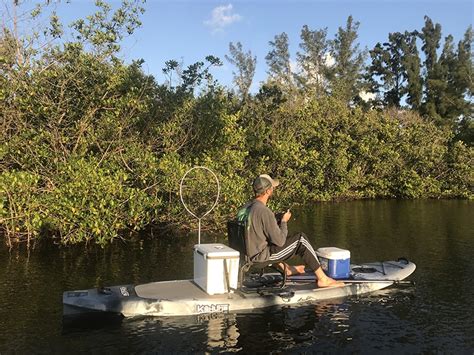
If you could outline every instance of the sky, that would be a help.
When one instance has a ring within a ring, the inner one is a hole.
[[[345,26],[348,16],[352,15],[355,20],[360,22],[358,34],[361,48],[372,49],[376,43],[386,41],[390,32],[420,30],[424,24],[424,15],[428,16],[436,23],[442,24],[442,38],[449,34],[453,35],[456,42],[462,39],[467,27],[473,24],[474,0],[361,0],[231,0],[227,1],[203,0],[147,0],[141,28],[123,42],[122,57],[128,62],[134,59],[144,59],[143,69],[146,73],[154,76],[160,84],[166,80],[161,70],[167,60],[174,59],[186,66],[198,61],[202,61],[208,55],[218,56],[223,62],[224,66],[212,69],[212,73],[221,84],[232,87],[232,71],[236,69],[224,58],[229,52],[229,43],[241,42],[245,51],[250,50],[257,59],[257,67],[252,91],[257,91],[260,82],[267,78],[265,56],[270,51],[269,41],[273,40],[275,35],[285,32],[288,34],[292,60],[296,62],[296,53],[299,49],[301,28],[306,25],[313,30],[327,28],[329,39],[333,39],[339,27]],[[66,24],[75,19],[93,13],[95,8],[93,0],[72,0],[69,4],[61,3],[57,9],[60,16]],[[108,0],[115,8],[121,4],[118,0]]]

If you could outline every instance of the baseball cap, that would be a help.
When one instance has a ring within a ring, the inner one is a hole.
[[[262,174],[255,178],[255,179],[253,183],[253,189],[255,193],[262,193],[271,187],[275,187],[279,185],[279,181],[277,179],[273,179],[267,174]]]

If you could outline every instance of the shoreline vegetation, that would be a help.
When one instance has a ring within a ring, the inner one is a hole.
[[[0,36],[1,127],[0,150],[0,232],[9,248],[23,242],[30,246],[36,240],[49,238],[60,244],[94,243],[102,246],[154,224],[185,229],[195,227],[180,203],[179,186],[181,177],[191,166],[204,165],[217,173],[221,186],[220,202],[205,223],[217,228],[249,198],[251,181],[256,174],[269,173],[283,183],[274,209],[286,207],[290,204],[349,199],[473,198],[472,27],[456,45],[451,35],[441,41],[441,27],[426,16],[423,30],[388,34],[388,41],[367,52],[360,50],[357,41],[358,23],[350,17],[331,40],[327,38],[327,29],[313,30],[303,25],[298,55],[299,73],[291,72],[287,35],[282,33],[269,42],[270,49],[266,59],[269,75],[256,94],[249,93],[257,59],[239,43],[230,43],[228,61],[235,66],[233,90],[221,85],[212,76],[213,68],[223,63],[213,55],[186,67],[174,60],[166,62],[163,72],[169,79],[162,84],[142,70],[142,59],[128,64],[119,59],[120,40],[140,26],[141,1],[125,1],[115,10],[105,2],[98,1],[95,15],[70,24],[68,34],[47,1],[32,12],[28,22],[49,14],[49,23],[40,35],[18,36],[17,22],[4,24]],[[216,186],[202,175],[186,181],[187,198],[197,211],[213,204]],[[14,8],[22,6],[21,2],[12,2]],[[335,63],[326,63],[329,54]]]

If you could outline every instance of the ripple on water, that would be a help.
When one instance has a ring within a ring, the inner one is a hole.
[[[417,282],[414,287],[394,287],[364,296],[335,300],[297,307],[273,308],[235,314],[194,317],[125,319],[116,322],[90,323],[71,329],[61,325],[61,295],[64,290],[93,287],[98,283],[121,284],[127,281],[149,282],[164,276],[168,279],[181,278],[192,274],[192,240],[187,244],[176,239],[169,243],[155,239],[137,253],[132,243],[90,254],[81,249],[76,252],[36,251],[30,254],[0,251],[0,353],[77,353],[216,353],[220,352],[267,353],[332,353],[336,351],[344,353],[472,353],[474,346],[474,319],[473,315],[474,274],[472,226],[472,203],[455,201],[372,201],[366,202],[316,205],[314,210],[305,211],[306,217],[297,219],[306,223],[296,227],[318,237],[316,245],[338,246],[349,249],[357,262],[394,258],[403,255],[417,263],[417,270],[410,278]],[[173,263],[181,263],[178,271]]]

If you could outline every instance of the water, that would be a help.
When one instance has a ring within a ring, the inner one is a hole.
[[[235,314],[163,318],[117,319],[69,324],[62,324],[62,291],[108,285],[191,278],[193,270],[192,249],[195,239],[169,236],[161,236],[133,242],[118,242],[104,250],[97,248],[60,248],[43,244],[33,251],[0,249],[0,353],[50,353],[75,352],[98,353],[108,352],[141,353],[267,352],[286,353],[341,352],[378,353],[474,353],[474,263],[474,212],[472,201],[365,201],[319,204],[294,211],[290,231],[305,231],[316,246],[336,246],[351,250],[351,261],[358,262],[395,259],[404,256],[415,262],[418,268],[410,278],[416,282],[416,286],[394,287],[368,295],[327,301],[301,307],[273,308]],[[223,241],[215,237],[203,237],[204,242]]]

